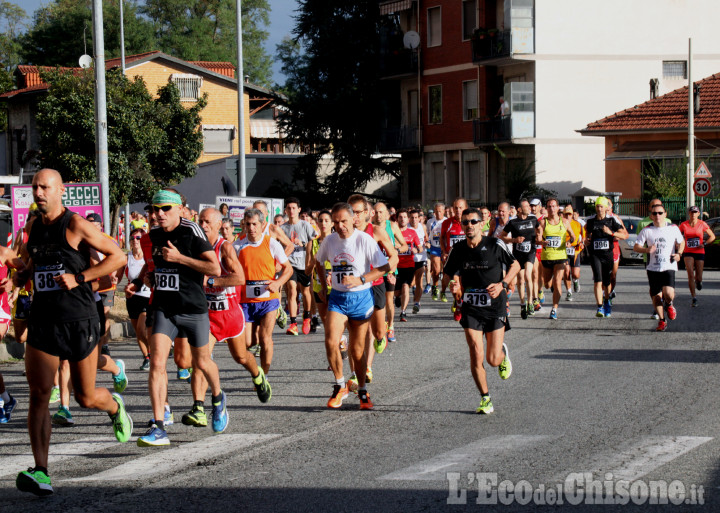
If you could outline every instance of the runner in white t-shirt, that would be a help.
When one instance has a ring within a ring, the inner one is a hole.
[[[432,299],[436,302],[439,298],[438,280],[439,282],[442,271],[442,250],[440,244],[442,224],[445,219],[445,206],[443,202],[439,202],[434,205],[433,218],[428,221],[426,227],[430,245],[428,249],[432,284]]]
[[[650,287],[650,292],[655,310],[659,318],[659,322],[656,331],[663,331],[667,330],[667,322],[664,315],[664,310],[667,311],[668,319],[674,321],[678,313],[672,303],[674,298],[675,276],[677,265],[685,246],[684,239],[677,225],[666,225],[666,211],[662,205],[655,205],[650,212],[653,223],[642,229],[638,235],[634,248],[636,252],[649,254],[648,264],[646,268]],[[646,243],[648,247],[644,247]]]
[[[415,271],[413,280],[414,286],[414,298],[413,313],[416,314],[420,312],[420,302],[423,292],[423,277],[427,264],[427,249],[429,246],[428,236],[424,226],[420,221],[420,211],[416,209],[410,212],[410,226],[416,233],[421,243],[418,253],[413,255],[413,260],[415,263]]]

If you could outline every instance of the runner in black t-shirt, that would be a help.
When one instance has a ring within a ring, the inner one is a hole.
[[[454,245],[444,269],[445,275],[452,277],[451,290],[462,311],[461,325],[464,329],[466,340],[470,348],[471,372],[482,397],[476,412],[486,414],[494,412],[490,397],[483,362],[484,356],[482,336],[484,332],[487,343],[487,361],[490,366],[498,367],[501,379],[509,378],[513,370],[504,341],[504,332],[510,327],[506,315],[506,290],[520,269],[520,265],[498,238],[482,236],[481,217],[479,209],[469,208],[462,213],[462,224],[466,239]],[[503,281],[503,264],[507,270]]]
[[[517,260],[521,269],[518,275],[519,279],[519,294],[521,302],[521,318],[525,319],[529,316],[535,315],[532,303],[532,298],[537,292],[533,290],[532,272],[536,256],[534,242],[538,221],[536,217],[530,213],[531,209],[527,199],[522,199],[517,217],[509,220],[500,236],[503,241],[513,245],[513,255]],[[527,293],[525,292],[527,283]]]

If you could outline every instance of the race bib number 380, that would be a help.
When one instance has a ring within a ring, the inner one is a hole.
[[[36,267],[34,275],[34,284],[36,292],[45,292],[62,290],[54,278],[65,273],[63,265],[59,264],[60,265],[38,266]]]
[[[156,270],[156,290],[161,291],[179,292],[179,274],[175,272],[165,272],[161,270]]]

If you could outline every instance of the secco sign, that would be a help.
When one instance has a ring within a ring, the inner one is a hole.
[[[97,213],[102,217],[103,213],[100,183],[74,183],[72,184],[65,184],[65,192],[62,198],[63,204],[71,211],[76,213],[84,218],[90,213]],[[33,202],[32,187],[28,185],[18,185],[11,188],[13,219],[13,227],[15,232],[25,225],[30,206]]]

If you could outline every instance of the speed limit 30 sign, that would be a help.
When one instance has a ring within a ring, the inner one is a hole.
[[[696,178],[694,182],[693,187],[694,193],[698,196],[704,197],[708,195],[711,191],[711,185],[710,181],[706,178]]]

